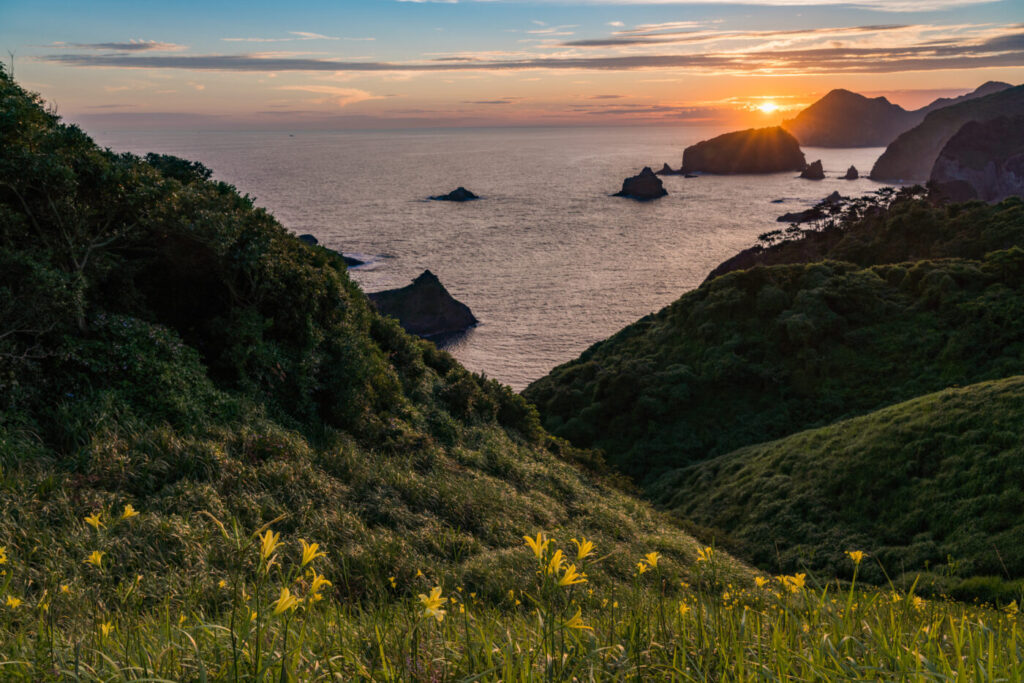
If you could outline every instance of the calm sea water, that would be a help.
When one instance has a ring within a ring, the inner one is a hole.
[[[715,265],[755,242],[758,234],[781,226],[774,217],[810,205],[837,189],[843,194],[864,194],[879,187],[869,180],[845,181],[834,179],[852,163],[865,174],[883,149],[804,149],[808,160],[822,159],[828,179],[817,182],[798,179],[794,173],[754,176],[665,177],[668,196],[646,204],[609,196],[620,189],[622,179],[646,166],[680,165],[683,147],[723,131],[696,127],[621,127],[604,128],[425,130],[392,132],[93,132],[98,143],[120,151],[167,153],[201,161],[215,171],[215,176],[252,195],[292,231],[317,235],[322,244],[369,261],[351,274],[367,292],[403,286],[425,269],[432,270],[455,297],[469,305],[481,324],[448,349],[467,366],[519,389],[640,317],[657,310],[698,285]],[[462,204],[425,201],[426,196],[447,192],[462,184],[485,199]]]

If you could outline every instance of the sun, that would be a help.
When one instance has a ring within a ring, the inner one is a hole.
[[[769,114],[774,112],[778,110],[779,106],[775,103],[771,101],[765,101],[757,106],[757,109],[764,113]]]

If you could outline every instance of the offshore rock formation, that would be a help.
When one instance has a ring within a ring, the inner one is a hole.
[[[916,127],[904,133],[891,143],[875,163],[870,175],[871,180],[886,182],[924,182],[930,177],[932,168],[946,143],[969,121],[986,121],[1004,116],[1014,116],[1024,114],[1024,86],[1015,86],[993,94],[951,105],[932,112]]]
[[[747,173],[770,173],[802,170],[806,165],[805,158],[795,137],[780,127],[771,127],[731,132],[703,141],[684,150],[682,173],[705,172],[724,174]]]
[[[810,164],[801,172],[800,177],[805,179],[816,180],[821,180],[825,177],[821,160],[817,160]]]
[[[434,196],[429,197],[431,200],[440,201],[463,202],[479,199],[480,197],[472,192],[461,186],[447,194]]]
[[[613,196],[624,197],[642,201],[656,199],[668,194],[664,188],[661,179],[648,167],[644,167],[639,175],[626,178],[623,182],[621,190]]]
[[[977,199],[989,202],[997,202],[1013,195],[1024,196],[1024,114],[1013,117],[1002,117],[984,122],[973,121],[964,125],[945,145],[933,167],[929,183],[934,193],[944,199],[955,202]]]
[[[395,317],[407,332],[426,338],[462,332],[473,326],[478,322],[471,312],[469,307],[453,298],[433,273],[427,269],[407,287],[366,294],[381,313]]]
[[[855,166],[851,165],[848,169],[845,175],[841,177],[841,179],[848,180],[856,180],[859,178],[859,174],[858,170]]]
[[[319,241],[313,234],[302,234],[297,237],[297,239],[306,245],[312,247],[319,246]],[[348,267],[354,267],[364,265],[364,261],[345,255],[339,251],[334,252],[342,257],[342,258]]]

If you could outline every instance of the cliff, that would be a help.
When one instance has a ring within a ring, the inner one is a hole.
[[[969,121],[985,121],[1003,116],[1024,114],[1024,86],[1016,86],[993,94],[949,106],[929,113],[919,125],[904,133],[891,143],[872,168],[870,178],[881,182],[923,182],[930,177],[932,168],[946,143]]]
[[[1013,117],[1002,117],[983,122],[972,121],[964,125],[946,144],[932,168],[929,184],[938,196],[954,201],[977,199],[994,203],[1013,195],[1024,196],[1024,114]]]

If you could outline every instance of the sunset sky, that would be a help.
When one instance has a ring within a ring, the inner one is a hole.
[[[742,4],[713,0],[700,2],[587,0],[477,1],[326,0],[318,2],[194,2],[0,0],[0,50],[14,52],[15,77],[27,88],[40,92],[64,117],[92,128],[368,128],[425,126],[656,123],[768,124],[778,122],[837,86],[887,98],[910,109],[938,97],[961,94],[988,80],[1024,83],[1024,13],[1019,0],[864,0],[852,3],[817,0],[767,0]]]

